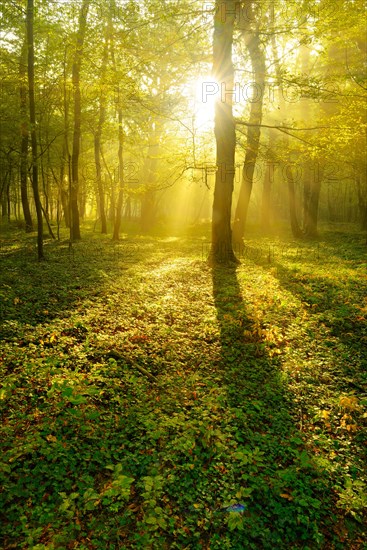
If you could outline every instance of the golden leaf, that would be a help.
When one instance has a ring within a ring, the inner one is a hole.
[[[330,412],[326,410],[322,410],[320,414],[321,414],[321,418],[325,420],[329,420],[330,416]]]
[[[281,497],[285,499],[290,500],[290,501],[294,499],[293,498],[292,495],[291,495],[287,493],[282,493],[284,494],[280,494]]]
[[[347,410],[359,410],[360,406],[358,402],[358,398],[354,396],[341,396],[339,400],[339,404],[341,408],[343,408]]]

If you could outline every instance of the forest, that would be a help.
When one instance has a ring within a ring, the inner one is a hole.
[[[109,549],[198,550],[367,549],[367,60],[366,3],[361,0],[0,0],[0,28],[0,549]]]

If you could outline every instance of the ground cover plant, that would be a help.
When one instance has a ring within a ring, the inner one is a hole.
[[[319,242],[290,242],[288,238],[266,239],[249,234],[238,268],[210,268],[205,261],[207,240],[196,237],[129,237],[116,244],[91,232],[81,243],[46,242],[46,262],[36,262],[33,235],[22,235],[13,229],[2,238],[0,287],[2,326],[1,361],[0,548],[66,549],[214,549],[366,548],[367,473],[366,468],[367,368],[367,290],[366,251],[362,234],[324,231]]]

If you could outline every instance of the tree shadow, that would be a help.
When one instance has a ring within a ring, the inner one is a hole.
[[[327,345],[337,353],[337,341],[343,344],[351,352],[348,360],[338,361],[338,366],[340,377],[339,382],[341,386],[345,385],[345,380],[352,375],[356,380],[355,386],[361,390],[366,391],[365,385],[367,381],[365,370],[365,365],[367,358],[367,350],[363,343],[367,338],[367,325],[363,305],[358,298],[367,295],[367,284],[365,277],[356,283],[343,284],[339,279],[328,276],[323,277],[316,274],[311,269],[309,273],[295,271],[280,263],[275,263],[276,271],[276,276],[281,286],[299,299],[307,309],[310,316],[317,316],[318,320],[329,331],[329,339]],[[360,364],[355,360],[360,357]]]
[[[231,533],[232,541],[239,548],[282,548],[311,546],[318,547],[324,542],[331,513],[332,502],[328,489],[327,473],[319,468],[307,451],[303,435],[297,426],[295,405],[282,375],[281,366],[277,357],[272,357],[267,349],[263,332],[257,320],[251,317],[250,310],[243,299],[236,269],[228,268],[213,268],[212,275],[214,300],[220,327],[220,337],[222,353],[220,366],[228,400],[230,426],[236,442],[236,448],[232,458],[233,474],[236,480],[238,497],[248,507],[243,517],[242,530]]]

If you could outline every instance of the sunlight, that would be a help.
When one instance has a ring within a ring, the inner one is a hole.
[[[195,127],[197,130],[204,131],[213,127],[214,121],[214,107],[216,99],[220,92],[218,81],[209,76],[207,78],[201,77],[196,81],[193,87],[194,89],[194,113]]]

